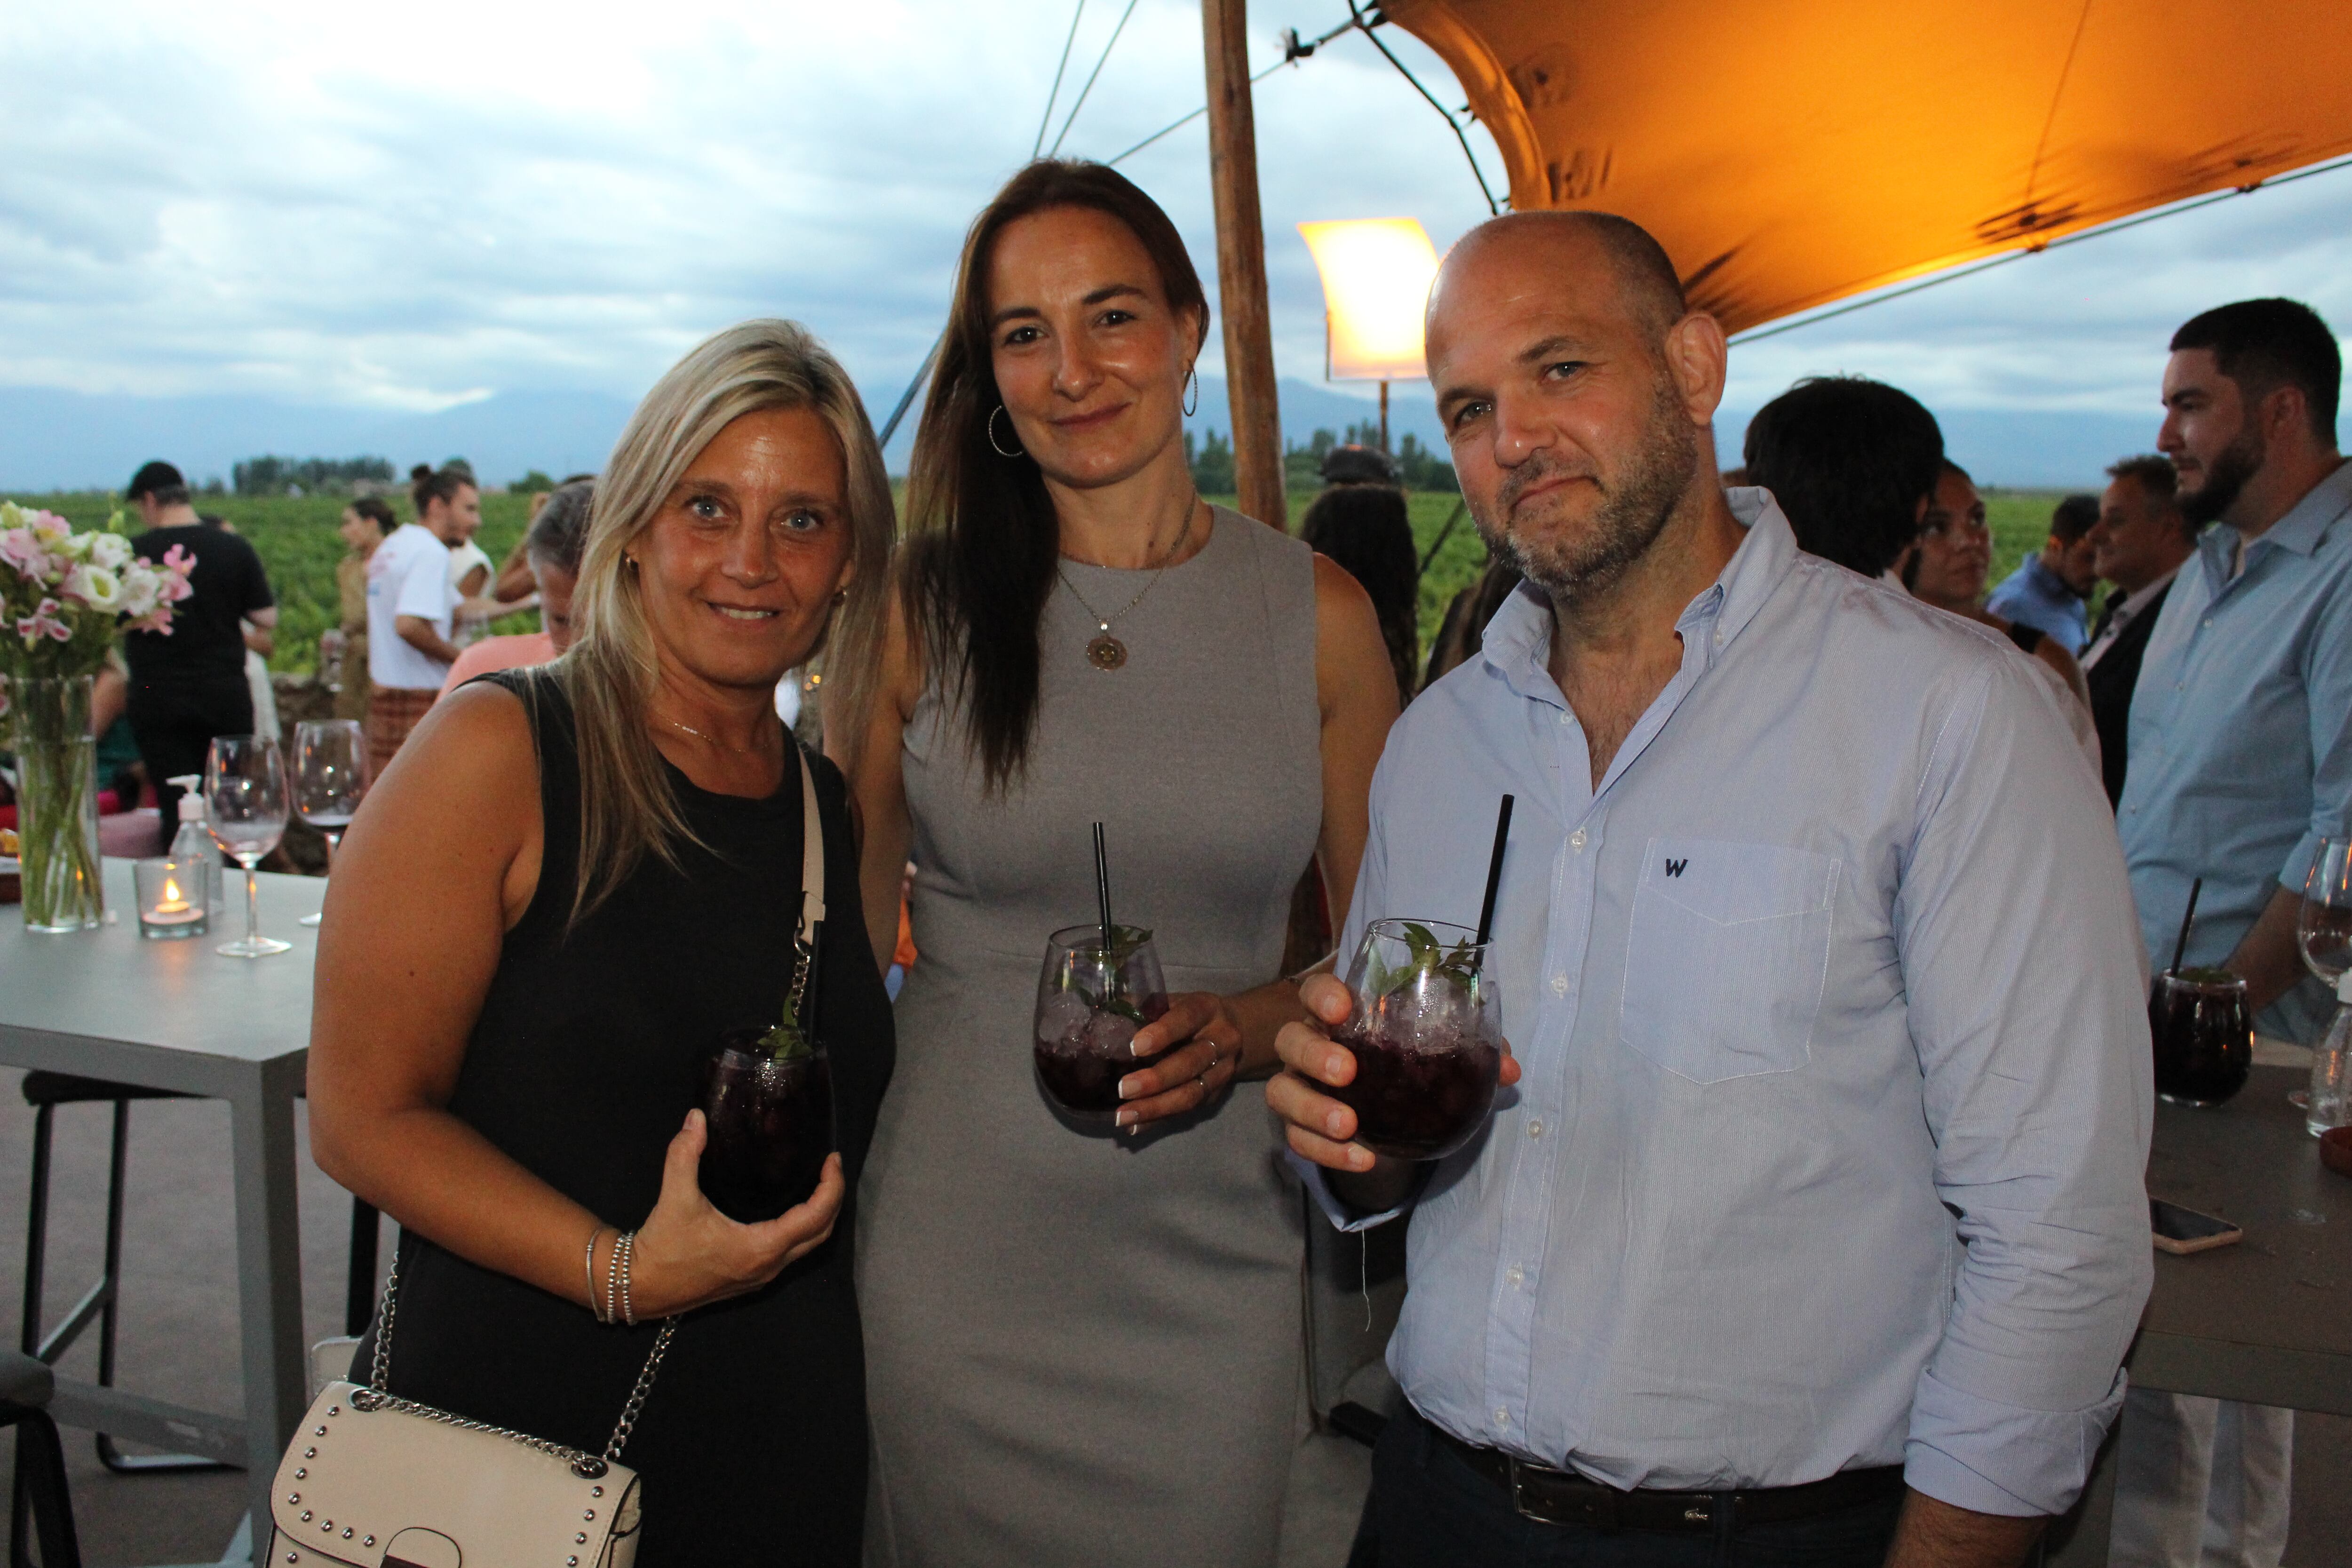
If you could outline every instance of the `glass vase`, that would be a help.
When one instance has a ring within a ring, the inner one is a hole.
[[[94,741],[89,730],[94,676],[60,678],[16,678],[10,683],[13,746],[16,752],[23,915],[27,929],[58,934],[99,928],[103,918]]]

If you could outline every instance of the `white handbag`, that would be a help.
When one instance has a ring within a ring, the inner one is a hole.
[[[392,1395],[385,1390],[398,1283],[396,1261],[383,1299],[369,1385],[334,1381],[315,1400],[278,1468],[272,1497],[273,1534],[267,1563],[287,1568],[628,1568],[635,1557],[640,1509],[638,1477],[617,1460],[677,1328],[677,1318],[666,1321],[601,1457]]]
[[[334,1380],[318,1395],[278,1466],[272,1495],[272,1538],[266,1563],[279,1568],[631,1568],[636,1554],[641,1508],[639,1478],[618,1461],[679,1321],[666,1320],[604,1450],[597,1456],[398,1397],[386,1389],[399,1276],[396,1258],[384,1288],[368,1386]],[[795,936],[794,1004],[803,1003],[824,906],[823,828],[810,767],[793,742],[803,803],[803,914]]]

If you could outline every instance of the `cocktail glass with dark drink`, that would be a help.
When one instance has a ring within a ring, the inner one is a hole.
[[[1111,1122],[1120,1104],[1120,1079],[1146,1064],[1132,1055],[1132,1040],[1139,1028],[1168,1012],[1169,1003],[1160,964],[1149,929],[1113,925],[1108,944],[1101,926],[1093,924],[1061,929],[1051,935],[1040,980],[1033,1034],[1034,1068],[1041,1086],[1054,1104],[1079,1120]]]
[[[700,1187],[715,1207],[740,1223],[768,1220],[807,1200],[816,1188],[825,1160],[835,1149],[829,1058],[823,1047],[790,1027],[731,1030],[705,1065],[700,1104],[707,1120],[707,1140],[698,1170]]]
[[[2149,1008],[2153,1051],[2153,1073],[2156,1090],[2167,1102],[2200,1107],[2218,1106],[2233,1097],[2246,1083],[2252,1061],[2252,1020],[2243,979],[2226,971],[2211,968],[2191,968],[2160,973],[2153,983]]]
[[[1347,982],[1354,1002],[1349,1019],[1332,1037],[1355,1058],[1356,1073],[1349,1085],[1327,1090],[1358,1114],[1357,1140],[1379,1153],[1414,1161],[1437,1159],[1462,1148],[1486,1121],[1497,1086],[1501,1058],[1500,999],[1496,983],[1483,971],[1487,950],[1468,929],[1435,921],[1389,919],[1371,922],[1350,965]]]

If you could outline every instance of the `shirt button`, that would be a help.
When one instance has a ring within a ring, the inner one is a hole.
[[[1507,1282],[1515,1287],[1520,1286],[1524,1280],[1524,1269],[1518,1266],[1512,1266],[1507,1272]]]
[[[1563,711],[1559,718],[1559,726],[1568,727],[1574,721],[1571,714]]]
[[[1533,1119],[1528,1123],[1528,1135],[1532,1139],[1540,1139],[1544,1130],[1544,1125],[1540,1119]]]
[[[1562,996],[1567,994],[1570,984],[1568,976],[1563,973],[1554,974],[1550,983],[1551,988],[1556,994]]]
[[[1501,1407],[1497,1407],[1495,1412],[1495,1421],[1498,1427],[1507,1427],[1511,1424],[1507,1409]]]
[[[1580,828],[1571,834],[1569,840],[1571,847],[1580,851],[1587,842],[1587,832]]]

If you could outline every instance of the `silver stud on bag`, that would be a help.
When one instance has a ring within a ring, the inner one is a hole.
[[[299,1505],[300,1499],[299,1493],[289,1493],[287,1499],[289,1505]]]
[[[305,1510],[299,1516],[299,1522],[310,1522],[314,1516],[312,1511]]]
[[[588,1539],[584,1532],[575,1534],[575,1543],[584,1544]]]
[[[295,1479],[307,1479],[307,1468],[299,1467],[295,1473]]]
[[[316,1457],[317,1451],[316,1447],[310,1447],[305,1448],[303,1456],[306,1458]]]
[[[375,1539],[372,1534],[364,1537],[362,1543],[366,1547],[373,1547],[375,1543]]]
[[[318,1436],[326,1436],[328,1429],[323,1424],[317,1426],[314,1429],[314,1434]]]
[[[604,1489],[601,1486],[592,1487],[591,1493],[592,1497],[600,1498],[604,1495]]]
[[[342,1532],[342,1538],[348,1540],[352,1538],[354,1534],[354,1529],[348,1527]]]
[[[583,1511],[583,1521],[593,1521],[595,1516],[595,1510],[590,1509]]]

